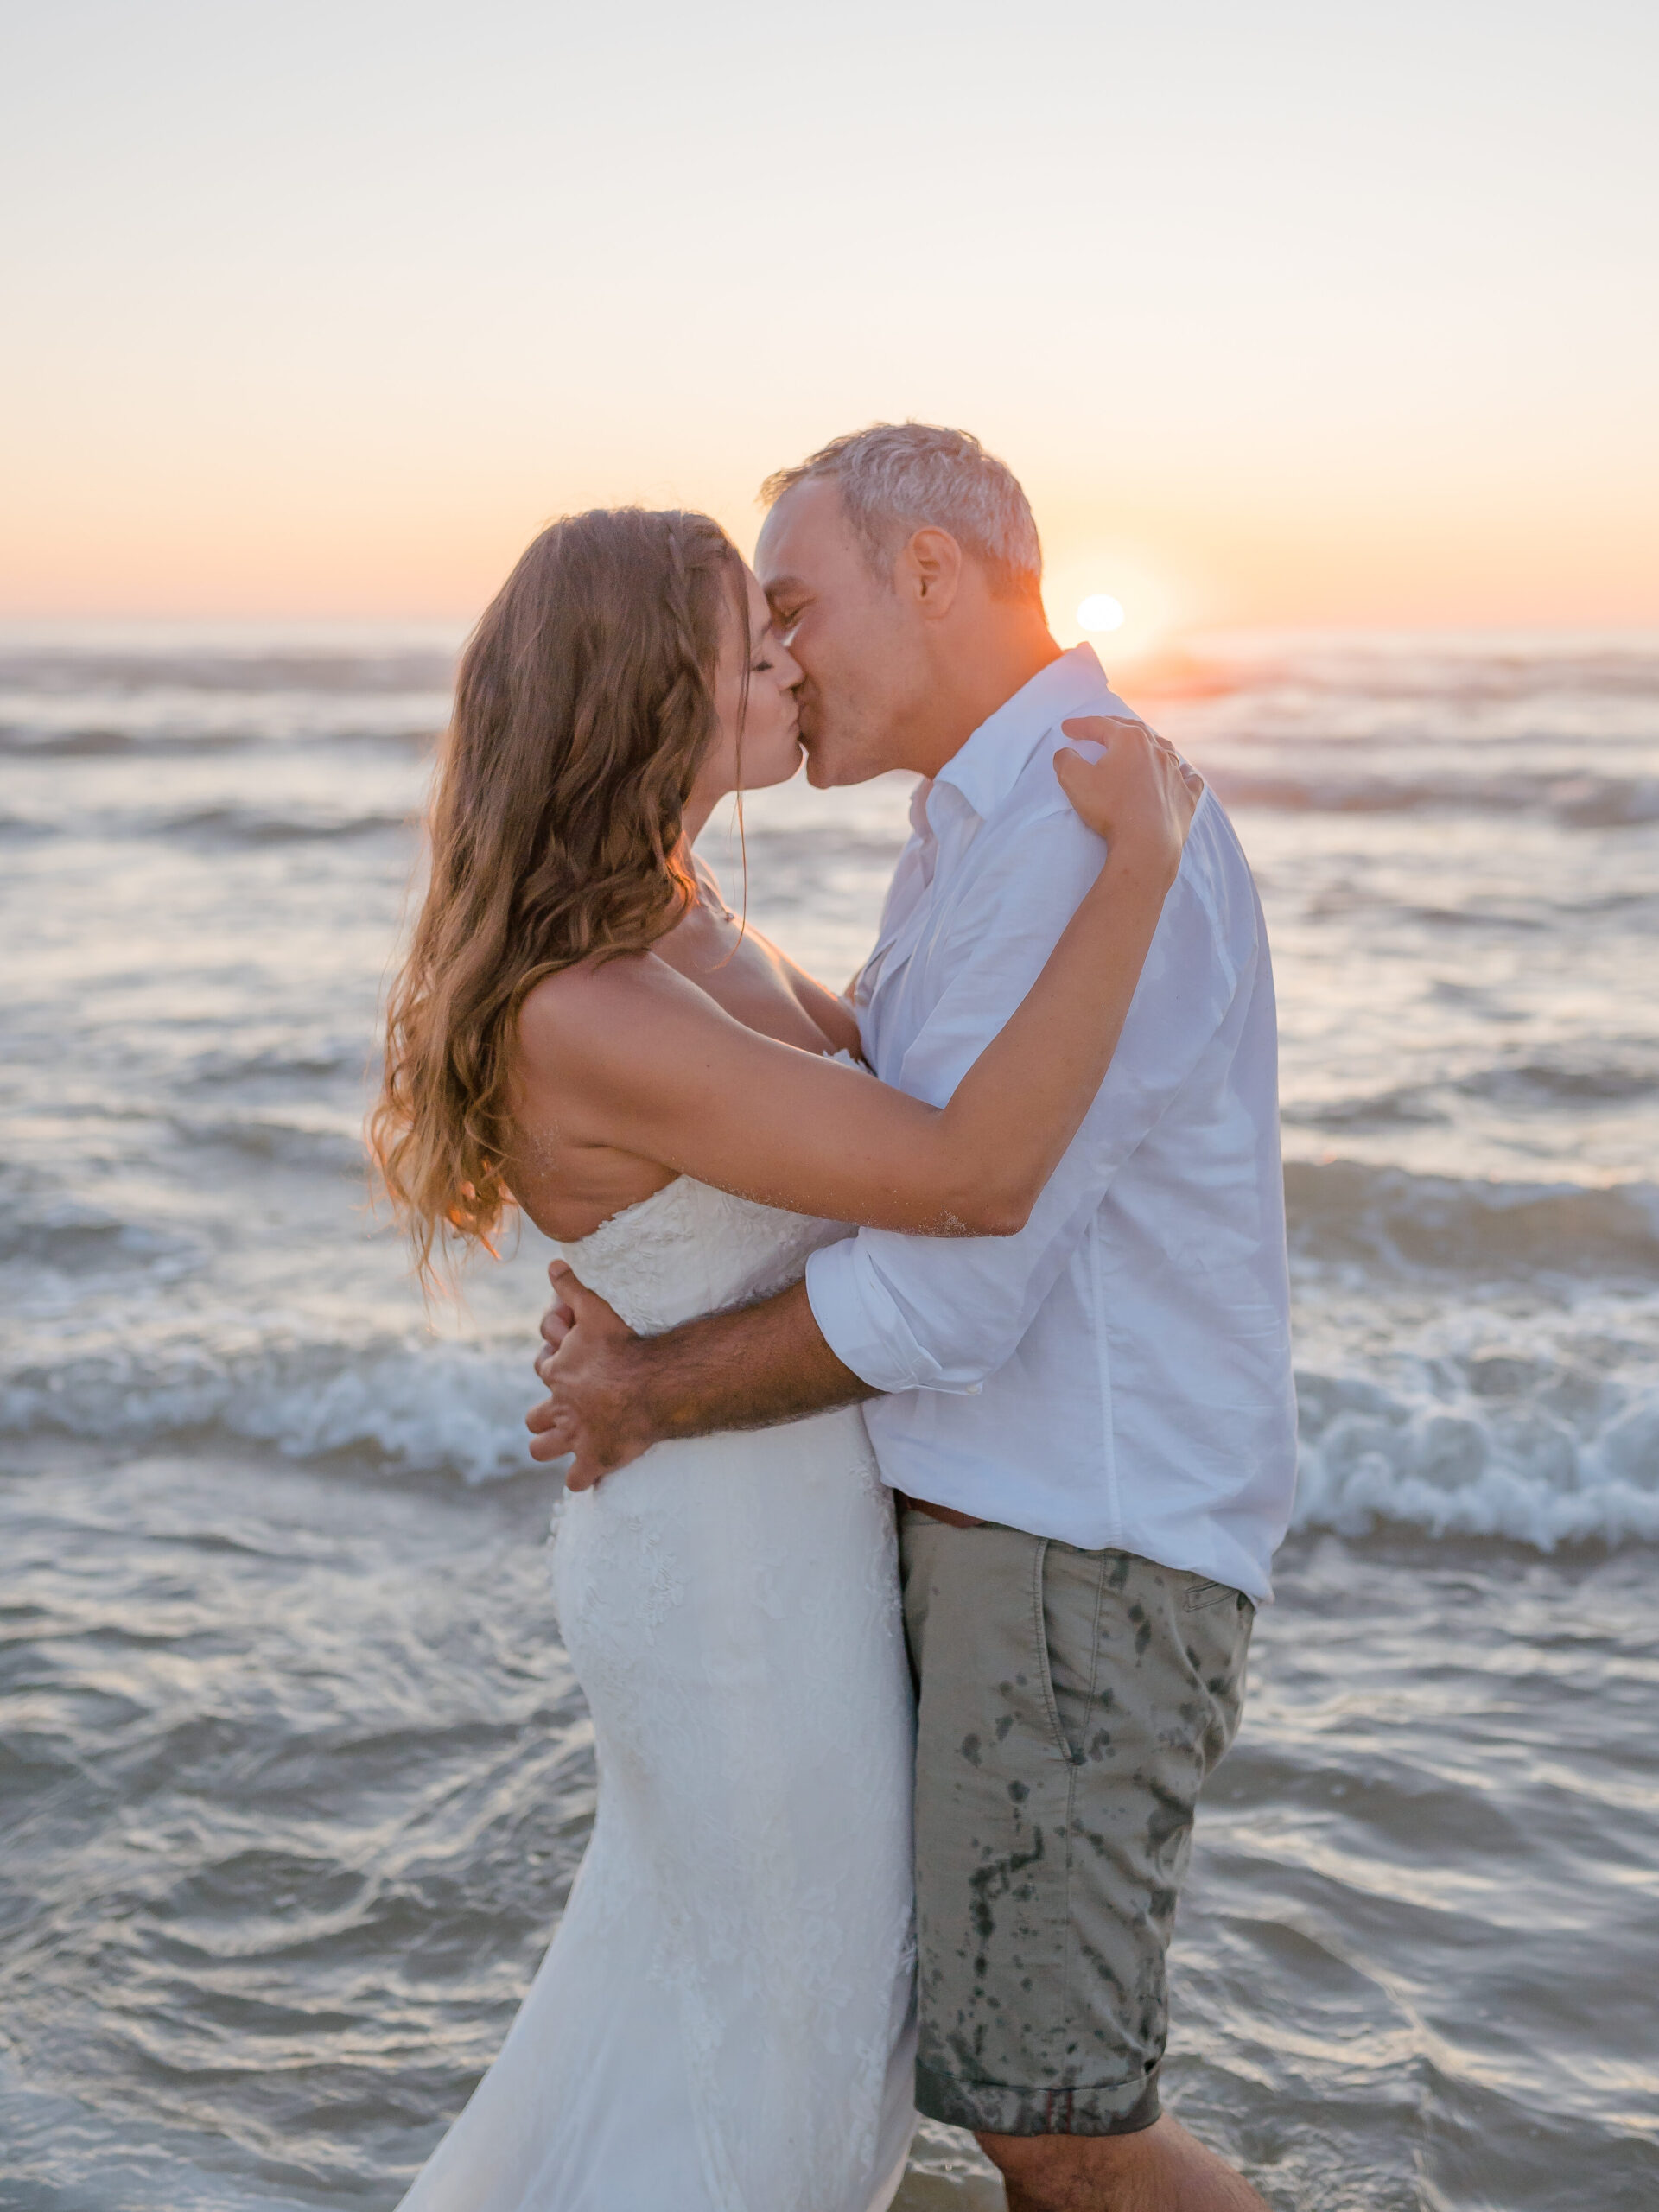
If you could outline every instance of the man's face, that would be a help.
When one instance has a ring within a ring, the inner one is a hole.
[[[755,570],[803,678],[797,695],[809,781],[818,788],[855,784],[906,765],[905,732],[927,689],[922,625],[889,582],[876,575],[846,519],[836,485],[821,478],[804,482],[783,494],[767,518],[756,550]]]

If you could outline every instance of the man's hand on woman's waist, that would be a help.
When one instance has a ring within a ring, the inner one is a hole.
[[[565,1262],[554,1262],[549,1270],[556,1300],[543,1318],[537,1372],[550,1394],[526,1415],[532,1458],[543,1462],[571,1455],[567,1489],[584,1491],[660,1441],[728,1431],[766,1427],[877,1395],[830,1349],[813,1318],[803,1284],[747,1308],[712,1315],[652,1338],[635,1335],[605,1300],[582,1285]]]

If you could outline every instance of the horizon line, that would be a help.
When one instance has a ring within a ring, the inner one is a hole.
[[[206,639],[256,633],[267,637],[318,638],[336,634],[443,632],[460,640],[478,622],[482,609],[465,613],[9,613],[0,608],[0,642],[22,643],[29,637],[180,632]],[[1510,621],[1352,622],[1278,620],[1198,622],[1172,627],[1130,649],[1113,650],[1108,635],[1090,634],[1082,639],[1106,658],[1121,660],[1143,658],[1190,643],[1267,639],[1326,641],[1371,639],[1513,641],[1523,639],[1659,644],[1659,616],[1649,621],[1578,622]]]

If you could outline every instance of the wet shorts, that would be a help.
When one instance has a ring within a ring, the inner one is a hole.
[[[917,1823],[920,2032],[917,2103],[926,2116],[984,2133],[1115,2134],[1147,2127],[1159,2116],[1158,2076],[1167,2028],[1166,1959],[1200,1787],[1237,1730],[1254,1605],[1236,1589],[1120,1551],[1084,1551],[992,1523],[955,1529],[911,1509],[901,1522],[906,1627],[919,1700]]]

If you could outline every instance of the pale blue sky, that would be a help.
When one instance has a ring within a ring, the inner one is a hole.
[[[1111,566],[1179,618],[1366,619],[1658,620],[1659,137],[1659,10],[1630,4],[1249,5],[838,6],[818,11],[420,3],[60,0],[7,12],[0,126],[10,238],[3,422],[16,503],[0,554],[0,607],[464,610],[546,513],[634,496],[709,505],[747,537],[759,475],[837,430],[884,415],[963,421],[1007,455],[1033,489],[1054,563],[1109,589]]]

